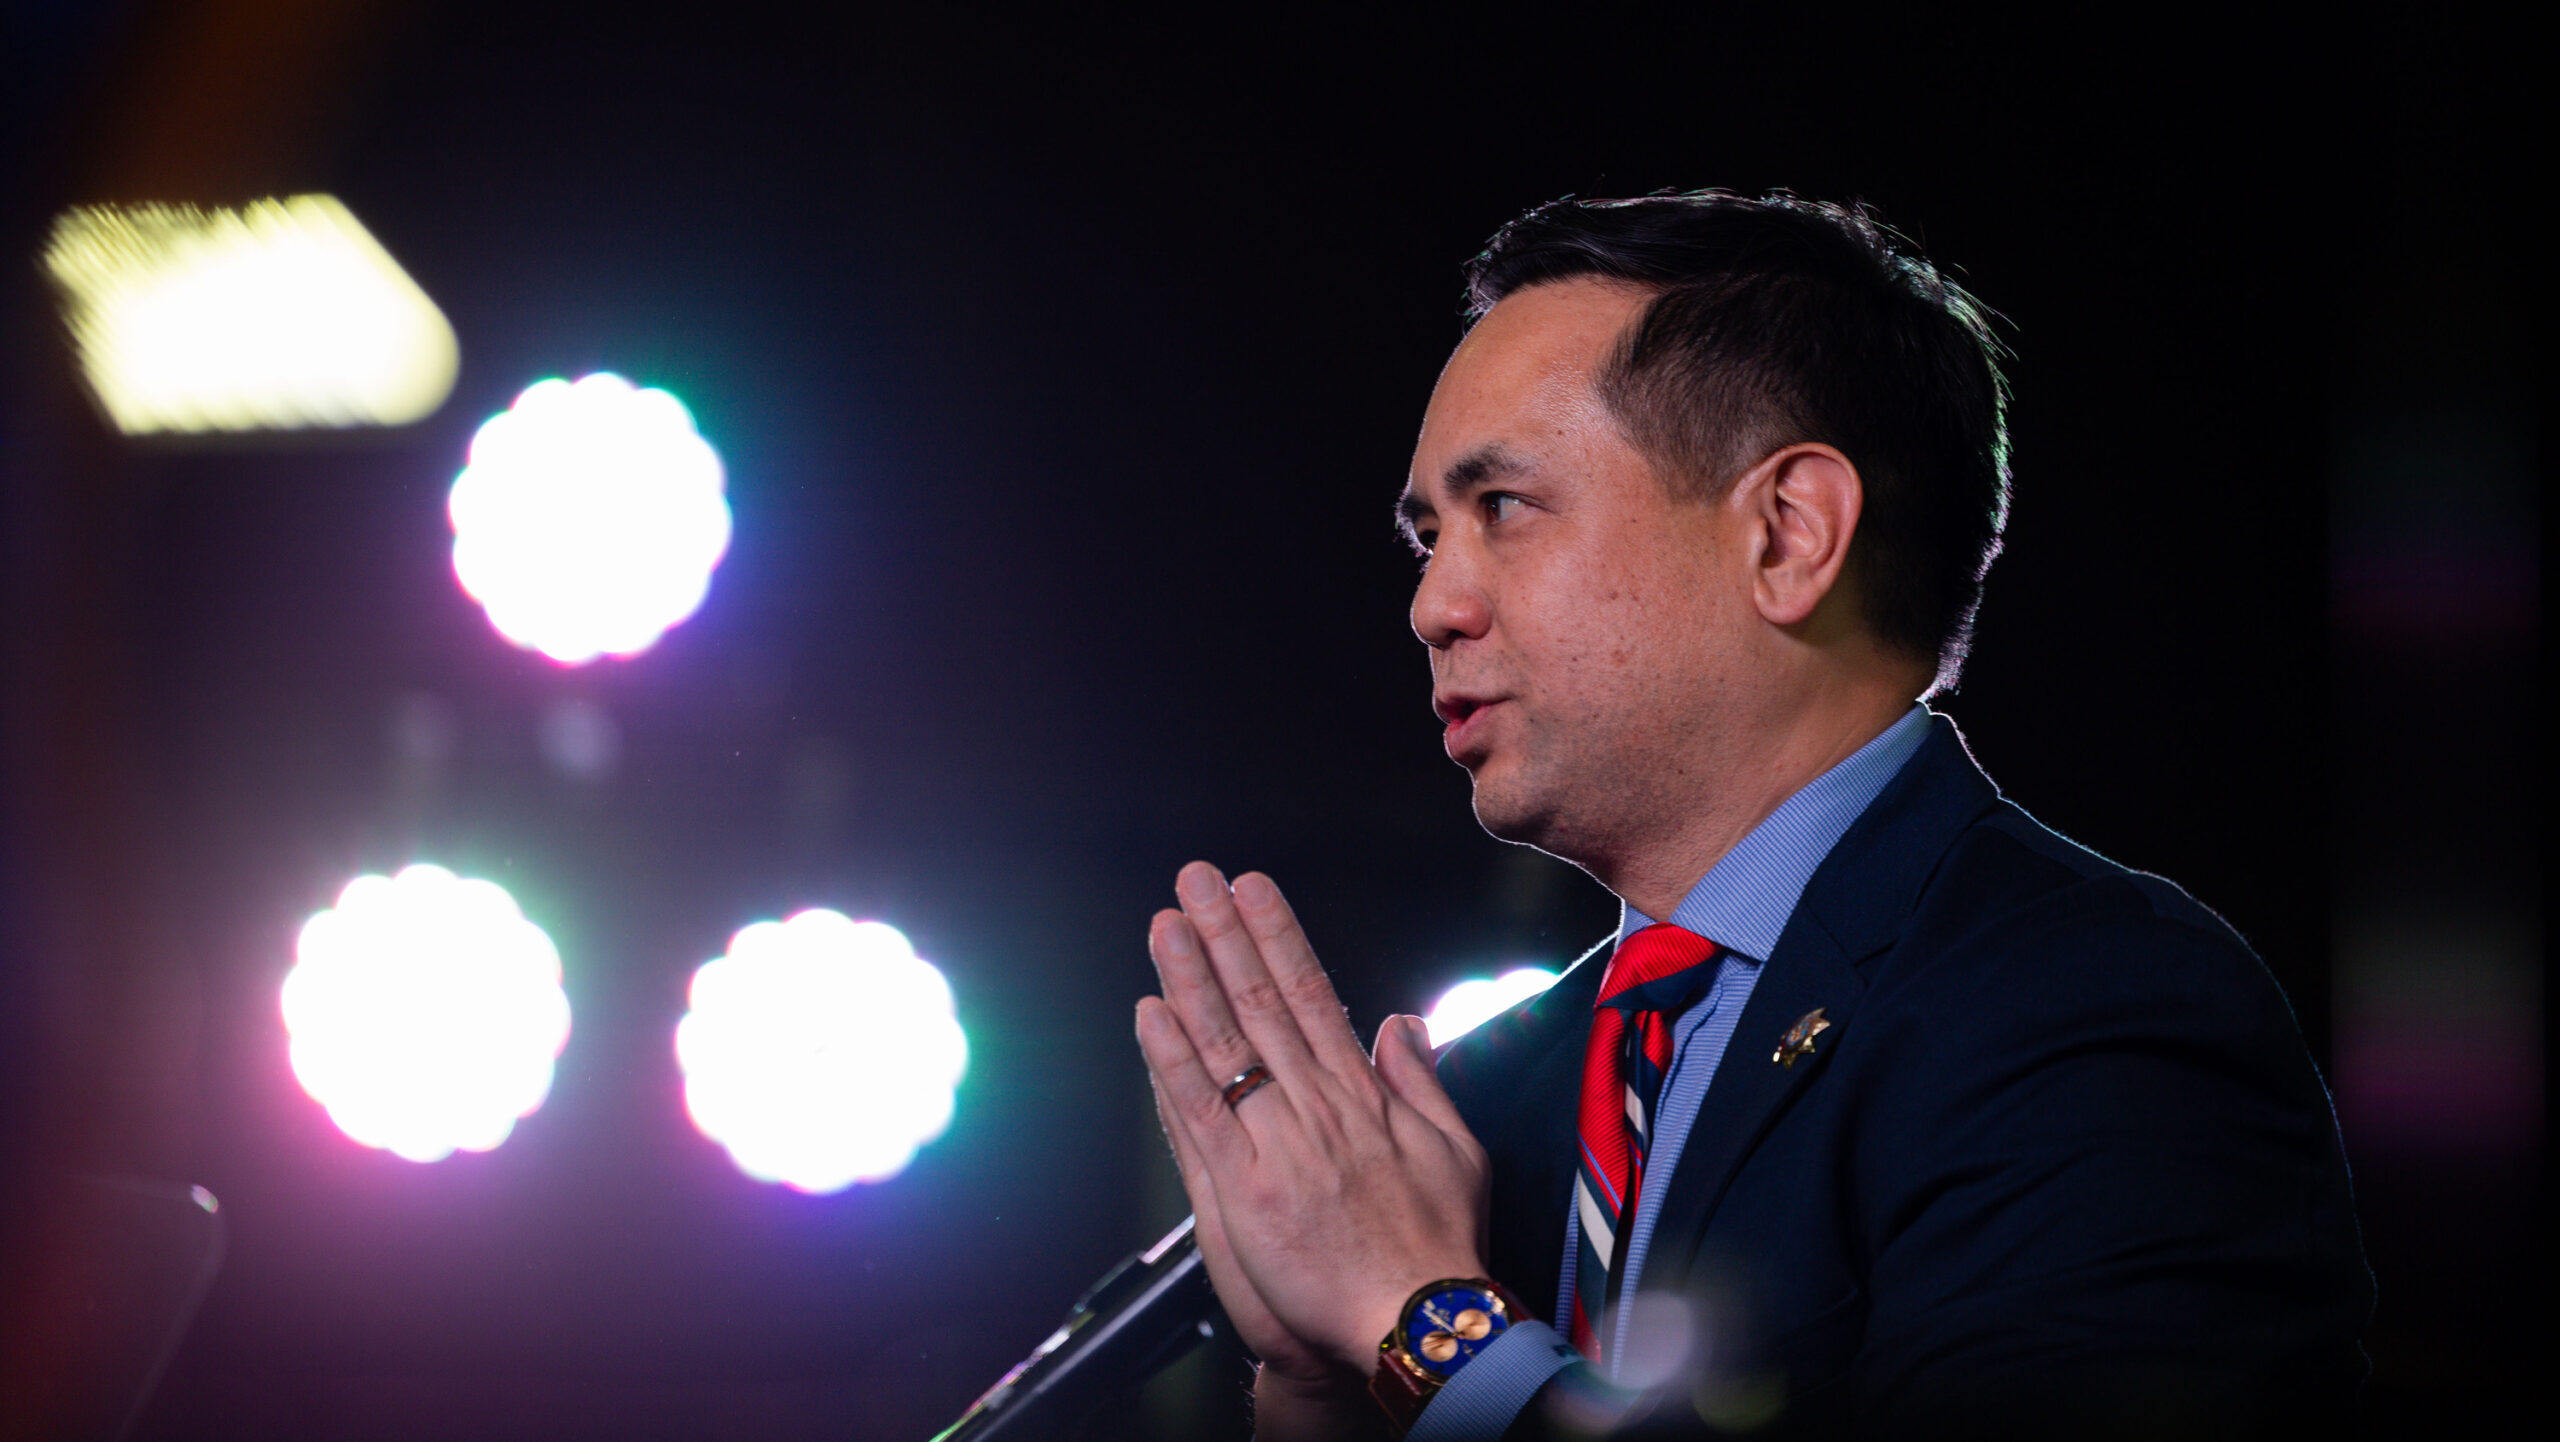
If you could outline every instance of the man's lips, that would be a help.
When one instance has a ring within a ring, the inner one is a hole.
[[[1470,741],[1481,732],[1487,712],[1499,706],[1506,698],[1451,695],[1434,697],[1434,710],[1444,722],[1444,746],[1453,759],[1462,759],[1462,751],[1470,749]]]

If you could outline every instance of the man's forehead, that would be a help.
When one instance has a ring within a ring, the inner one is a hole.
[[[1459,494],[1494,477],[1531,467],[1549,437],[1604,419],[1604,407],[1592,384],[1597,372],[1647,299],[1640,290],[1596,281],[1575,280],[1532,287],[1505,298],[1462,340],[1435,387],[1408,479],[1408,492]]]
[[[1593,277],[1577,277],[1527,286],[1504,297],[1472,327],[1452,356],[1478,362],[1499,357],[1526,364],[1597,360],[1619,338],[1653,297],[1653,292],[1634,285]]]
[[[1481,319],[1456,348],[1435,391],[1435,401],[1522,401],[1543,390],[1584,389],[1642,306],[1644,297],[1626,288],[1579,280],[1532,287],[1505,298]]]

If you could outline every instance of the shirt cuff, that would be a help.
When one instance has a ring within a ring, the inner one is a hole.
[[[1481,1439],[1498,1439],[1552,1377],[1581,1359],[1566,1340],[1542,1322],[1525,1319],[1508,1326],[1500,1336],[1453,1375],[1424,1408],[1407,1437],[1407,1442],[1477,1442]]]

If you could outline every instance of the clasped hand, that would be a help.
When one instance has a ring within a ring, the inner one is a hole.
[[[1213,867],[1195,861],[1176,879],[1180,908],[1155,915],[1149,941],[1164,993],[1138,1003],[1137,1034],[1155,1085],[1159,1109],[1197,1219],[1195,1233],[1220,1300],[1245,1343],[1292,1386],[1308,1392],[1356,1389],[1376,1363],[1377,1345],[1413,1289],[1438,1278],[1481,1276],[1488,1184],[1486,1156],[1437,1080],[1426,1028],[1415,1016],[1390,1017],[1380,1028],[1373,1055],[1364,1053],[1294,914],[1269,878],[1250,872],[1230,886]],[[1228,1082],[1259,1063],[1274,1079],[1230,1107],[1222,1097]]]

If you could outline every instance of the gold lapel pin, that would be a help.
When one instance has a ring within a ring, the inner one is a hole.
[[[1824,1008],[1817,1007],[1795,1022],[1781,1037],[1771,1059],[1774,1064],[1791,1068],[1796,1060],[1811,1055],[1814,1050],[1816,1037],[1832,1025],[1824,1016]]]

